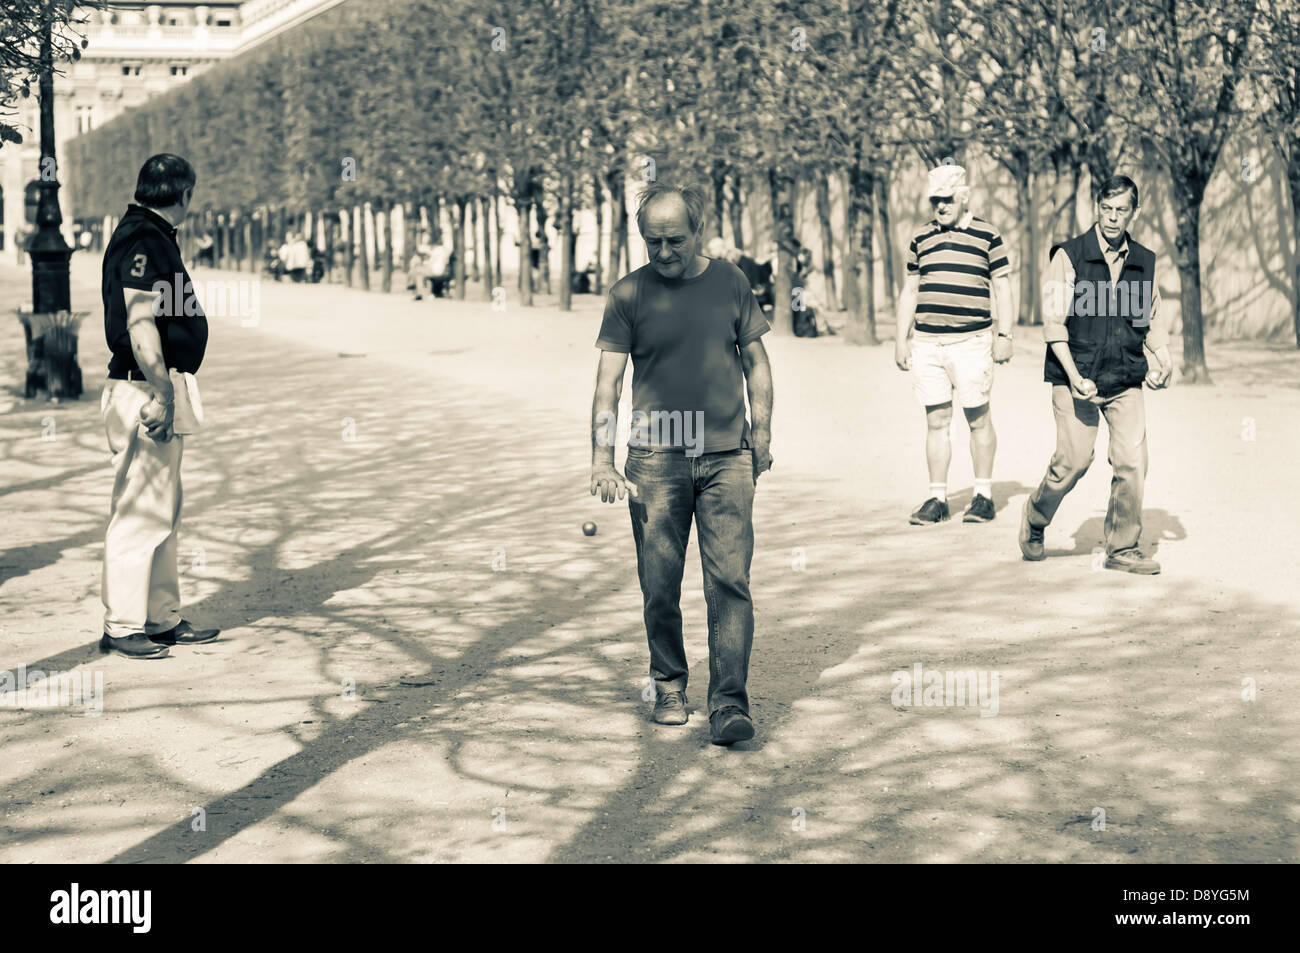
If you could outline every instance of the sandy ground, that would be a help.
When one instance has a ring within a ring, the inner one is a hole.
[[[601,300],[581,298],[574,311],[409,299],[330,286],[261,285],[258,323],[215,315],[202,380],[210,428],[186,444],[183,588],[188,619],[225,628],[222,640],[150,664],[99,655],[99,572],[111,474],[97,407],[105,358],[95,259],[74,263],[74,306],[92,312],[81,333],[87,396],[71,404],[21,400],[22,337],[14,321],[0,338],[0,668],[103,674],[103,710],[0,706],[0,861],[773,861],[1296,862],[1300,799],[1297,608],[1300,357],[1294,349],[1211,344],[1215,386],[1148,394],[1151,466],[1143,537],[1165,565],[1160,577],[1137,577],[1094,569],[1109,476],[1104,450],[1048,531],[1049,561],[1023,563],[1015,543],[1018,508],[1044,471],[1054,438],[1039,344],[1024,330],[1013,362],[999,370],[993,404],[999,440],[994,524],[911,528],[905,517],[926,494],[922,415],[888,348],[852,349],[835,340],[768,339],[776,379],[775,469],[758,484],[753,581],[758,625],[750,681],[758,737],[727,751],[707,743],[704,608],[694,541],[682,598],[693,670],[691,723],[682,729],[650,724],[640,600],[626,506],[604,507],[587,493],[589,410]],[[997,710],[895,702],[892,674],[928,670],[998,673]],[[971,472],[964,423],[954,425],[953,503],[968,502]],[[0,269],[0,308],[27,300],[29,273]],[[432,672],[429,687],[400,686],[405,672]]]

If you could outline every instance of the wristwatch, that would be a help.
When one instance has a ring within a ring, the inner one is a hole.
[[[1006,338],[1009,340],[1012,340],[1012,335],[1001,332],[998,332],[996,336]]]

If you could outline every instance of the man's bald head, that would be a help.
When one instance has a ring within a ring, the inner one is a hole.
[[[698,189],[655,184],[640,193],[636,217],[638,227],[645,241],[652,266],[665,278],[681,278],[696,268],[702,240],[702,231],[705,202],[703,194]]]
[[[705,204],[705,198],[699,190],[691,187],[680,187],[655,183],[640,193],[636,218],[639,230],[645,235],[647,223],[653,220],[659,224],[683,215],[686,229],[693,234],[699,231],[702,224]]]

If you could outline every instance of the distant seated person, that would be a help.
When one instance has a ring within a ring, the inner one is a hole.
[[[414,300],[422,300],[426,284],[430,281],[432,274],[430,270],[430,260],[433,250],[433,246],[428,233],[422,233],[417,243],[410,262],[407,278],[407,289],[412,292]]]
[[[307,270],[311,265],[311,253],[308,245],[302,236],[296,233],[290,232],[280,253],[286,271],[295,283],[306,281]]]
[[[428,260],[428,265],[432,292],[435,297],[444,297],[452,279],[451,271],[454,264],[454,258],[443,244],[439,243],[432,246]]]
[[[597,264],[593,258],[583,270],[574,272],[571,288],[574,294],[592,294],[595,286],[597,271]]]
[[[205,264],[211,267],[215,267],[215,243],[212,235],[205,230],[198,238],[197,245],[196,261],[201,264]]]
[[[283,260],[279,252],[272,242],[268,241],[265,252],[264,259],[264,265],[266,272],[270,275],[278,282],[284,273]]]
[[[732,249],[732,260],[741,270],[760,304],[765,311],[770,311],[773,304],[773,266],[770,258],[762,264],[738,249]]]

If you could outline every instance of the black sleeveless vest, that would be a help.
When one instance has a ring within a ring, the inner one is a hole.
[[[1130,387],[1141,386],[1148,369],[1143,346],[1149,326],[1153,298],[1155,254],[1126,235],[1128,250],[1118,283],[1112,283],[1110,270],[1102,253],[1094,226],[1075,238],[1052,246],[1048,259],[1059,247],[1067,254],[1075,272],[1074,294],[1067,311],[1068,347],[1080,374],[1094,381],[1101,397],[1111,397]],[[1045,355],[1044,380],[1054,384],[1069,384],[1064,369],[1049,346]]]

